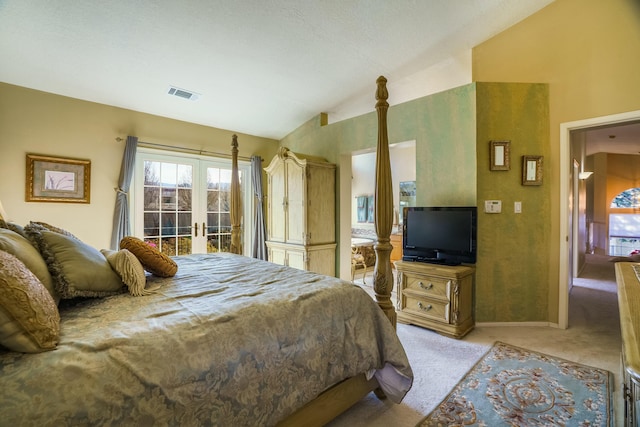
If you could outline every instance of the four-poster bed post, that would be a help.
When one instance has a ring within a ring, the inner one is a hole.
[[[241,222],[242,209],[238,169],[238,146],[237,135],[232,135],[232,164],[231,187],[231,203],[230,210],[231,232],[231,239],[230,252],[236,254],[242,255]]]
[[[378,117],[378,137],[376,163],[374,222],[377,238],[374,248],[376,255],[374,271],[374,289],[377,303],[394,328],[396,327],[396,312],[391,300],[391,293],[393,286],[393,276],[391,270],[390,255],[392,248],[390,238],[393,219],[392,185],[386,117],[388,106],[387,99],[386,78],[381,76],[377,79],[376,106]],[[366,374],[360,374],[341,382],[326,390],[315,399],[278,424],[279,427],[297,426],[301,424],[320,427],[336,417],[372,391],[381,399],[386,398],[375,377],[368,380]],[[231,222],[232,226],[232,235],[231,252],[242,254],[240,225],[241,219],[240,192],[237,161],[238,153],[237,135],[233,135],[232,142]]]
[[[375,195],[374,201],[375,211],[374,221],[377,238],[374,248],[376,255],[374,271],[374,287],[375,295],[379,305],[394,327],[396,327],[396,312],[391,300],[391,293],[393,286],[393,277],[391,269],[390,258],[392,247],[390,240],[393,218],[393,198],[391,173],[387,127],[388,93],[386,86],[387,79],[381,75],[377,80],[376,107],[378,118],[378,136],[376,156]]]

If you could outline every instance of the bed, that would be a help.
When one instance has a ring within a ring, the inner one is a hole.
[[[379,138],[376,183],[376,231],[378,235],[374,278],[377,305],[362,288],[346,281],[240,256],[239,219],[232,211],[232,252],[169,258],[130,237],[119,251],[100,251],[85,244],[68,232],[45,223],[31,223],[23,227],[0,222],[0,341],[5,348],[0,350],[0,416],[6,425],[232,425],[323,425],[371,391],[399,403],[411,387],[413,375],[404,351],[395,333],[395,311],[389,297],[393,284],[389,261],[392,212],[390,172],[386,131],[386,79],[378,79]],[[237,141],[234,136],[233,165],[237,174]]]

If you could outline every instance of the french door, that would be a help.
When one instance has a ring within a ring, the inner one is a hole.
[[[151,150],[139,149],[137,155],[133,195],[134,217],[134,234],[169,256],[197,253],[228,252],[230,248],[231,236],[230,201],[231,175],[231,164],[230,160],[180,154],[170,155]],[[251,230],[246,227],[253,223],[247,220],[252,209],[252,199],[249,185],[250,167],[247,162],[239,164],[239,174],[243,205],[243,247],[247,248],[250,241]]]

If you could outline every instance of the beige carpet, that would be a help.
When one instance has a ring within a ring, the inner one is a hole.
[[[363,427],[414,426],[437,405],[491,346],[496,340],[610,371],[615,376],[613,389],[616,425],[621,425],[622,411],[620,384],[620,351],[621,345],[615,277],[612,263],[601,257],[590,257],[589,263],[576,283],[570,295],[569,312],[569,328],[565,330],[549,327],[495,326],[478,326],[462,340],[449,339],[429,330],[414,326],[398,324],[398,333],[414,370],[414,384],[402,403],[397,405],[387,401],[379,401],[373,393],[328,425],[334,427]]]

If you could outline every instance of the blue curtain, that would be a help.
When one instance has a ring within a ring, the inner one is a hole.
[[[124,237],[130,235],[129,200],[129,191],[134,169],[138,138],[129,135],[126,142],[120,174],[118,185],[116,189],[116,198],[113,223],[111,245],[111,250],[118,250],[120,240]]]
[[[254,221],[254,236],[252,248],[252,257],[263,260],[267,260],[266,235],[266,230],[263,212],[263,199],[262,172],[262,159],[258,156],[251,156],[251,166],[252,186],[256,200],[255,216]]]

